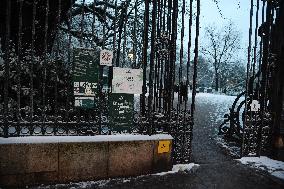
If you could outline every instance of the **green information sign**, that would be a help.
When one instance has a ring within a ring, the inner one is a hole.
[[[134,99],[134,95],[132,94],[122,94],[116,93],[118,94],[111,93],[109,99],[109,103],[110,112],[109,110],[110,118],[110,124],[112,128],[113,131],[117,131],[119,132],[125,130],[129,130],[131,127],[133,123],[133,119]]]
[[[73,84],[74,90],[75,104],[74,102],[75,107],[88,108],[94,108],[95,106],[95,98],[97,95],[98,82],[99,74],[98,72],[99,68],[99,51],[98,51],[91,49],[75,48],[73,53],[74,57],[74,61]]]

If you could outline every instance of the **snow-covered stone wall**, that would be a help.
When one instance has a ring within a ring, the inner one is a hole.
[[[110,136],[74,136],[70,137],[66,136],[38,137],[0,138],[0,186],[7,186],[22,187],[28,185],[33,185],[59,183],[65,183],[79,181],[99,180],[107,178],[135,176],[154,173],[171,170],[172,168],[171,158],[172,138],[170,135],[154,135],[150,136],[132,135],[120,135]],[[168,150],[159,150],[164,141],[170,145]]]

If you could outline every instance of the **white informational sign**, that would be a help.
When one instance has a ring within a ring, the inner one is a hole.
[[[100,65],[107,66],[112,66],[113,54],[113,52],[108,50],[101,50],[100,53]]]
[[[260,106],[259,101],[257,100],[253,100],[251,104],[251,111],[257,112],[258,110],[259,112]]]
[[[112,90],[112,93],[119,93],[138,94],[142,94],[143,76],[143,70],[141,69],[134,69],[124,68],[114,67],[113,70]]]

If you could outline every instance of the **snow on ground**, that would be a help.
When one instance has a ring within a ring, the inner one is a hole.
[[[222,139],[222,136],[217,136],[215,139],[216,143],[222,148],[226,150],[225,151],[229,154],[231,155],[229,156],[236,157],[234,158],[240,157],[240,149],[239,145],[232,141],[225,141],[223,137]]]
[[[191,163],[189,164],[178,164],[173,166],[172,171],[164,172],[153,174],[154,175],[162,176],[168,174],[172,174],[180,172],[187,172],[194,171],[200,166],[197,164]]]
[[[269,172],[272,175],[279,178],[284,180],[284,162],[275,160],[269,158],[264,156],[259,156],[261,157],[244,157],[240,159],[236,159],[243,164],[248,165],[251,167]]]
[[[109,180],[92,181],[88,181],[75,183],[70,182],[69,184],[65,184],[47,185],[43,185],[35,187],[30,187],[33,189],[81,189],[94,188],[98,188],[102,187],[106,185],[110,182],[111,182],[111,179],[107,179]],[[124,181],[121,179],[117,179],[118,181],[121,180],[122,183]]]
[[[96,181],[90,181],[74,183],[65,184],[47,185],[43,185],[35,187],[32,187],[32,189],[79,189],[96,188],[100,188],[105,186],[113,182],[117,184],[121,183],[125,183],[130,182],[134,179],[135,182],[135,179],[148,176],[163,176],[169,174],[174,174],[180,172],[184,172],[186,173],[191,172],[196,170],[199,166],[198,164],[191,163],[189,164],[180,164],[174,165],[171,171],[158,173],[149,175],[144,175],[136,177],[130,178],[121,178],[111,179]]]
[[[215,122],[217,124],[221,124],[224,119],[224,115],[225,113],[229,113],[229,108],[231,108],[234,101],[235,101],[236,97],[237,96],[230,96],[221,94],[203,93],[197,93],[196,98],[196,103],[208,104],[209,105],[214,107],[215,109],[215,111],[210,115],[211,121]],[[241,98],[240,101],[241,101],[245,98]]]
[[[206,107],[210,109],[211,110],[208,115],[207,114],[204,118],[203,116],[202,119],[210,119],[211,123],[210,127],[213,128],[212,134],[214,139],[215,139],[216,143],[228,153],[234,157],[238,157],[240,153],[240,148],[237,144],[233,142],[225,141],[222,136],[223,135],[218,135],[219,130],[219,126],[223,123],[224,119],[224,115],[229,113],[229,108],[231,108],[237,96],[229,96],[221,94],[201,93],[197,93],[196,98],[196,103],[203,106],[199,106],[202,107]],[[238,102],[237,105],[243,101],[245,97],[241,97]],[[241,112],[243,109],[242,107]]]

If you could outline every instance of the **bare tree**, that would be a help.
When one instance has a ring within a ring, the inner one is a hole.
[[[236,52],[240,49],[240,31],[236,30],[233,23],[229,22],[227,25],[220,29],[219,29],[215,26],[209,26],[205,28],[206,38],[207,42],[206,40],[205,44],[202,49],[202,52],[207,59],[212,63],[214,71],[215,79],[215,88],[216,92],[219,88],[220,83],[220,74],[226,69],[226,65],[228,62],[232,62],[232,61],[235,57]]]

